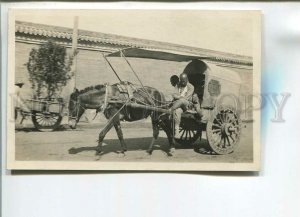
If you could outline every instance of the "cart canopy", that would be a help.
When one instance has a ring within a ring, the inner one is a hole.
[[[225,80],[228,82],[239,84],[243,83],[242,82],[241,78],[238,72],[218,66],[214,64],[208,63],[206,63],[208,67],[208,76],[211,76],[221,80]]]
[[[200,56],[192,55],[184,53],[176,52],[169,52],[156,49],[156,50],[145,49],[135,48],[128,48],[120,51],[109,54],[105,57],[122,57],[123,54],[125,57],[142,58],[162,60],[181,62],[189,62],[189,63],[184,70],[185,73],[188,74],[189,79],[193,84],[195,86],[201,85],[197,83],[202,83],[205,75],[216,77],[216,78],[239,84],[241,83],[241,79],[238,72],[218,66],[212,63],[204,61],[210,59],[206,56]]]
[[[205,56],[198,56],[180,52],[168,52],[156,49],[155,50],[135,48],[128,48],[123,50],[109,54],[105,57],[121,57],[123,53],[124,57],[142,58],[153,59],[171,61],[181,62],[185,62],[198,59],[205,59],[209,57]]]

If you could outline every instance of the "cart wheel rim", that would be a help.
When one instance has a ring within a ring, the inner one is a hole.
[[[60,125],[62,118],[62,116],[58,114],[52,113],[46,113],[34,112],[32,116],[32,119],[33,123],[38,130],[43,131],[51,131],[57,129]]]
[[[228,154],[234,151],[239,142],[241,131],[241,122],[234,110],[230,109],[223,109],[217,113],[213,119],[207,123],[207,137],[209,144],[213,151],[219,154]]]

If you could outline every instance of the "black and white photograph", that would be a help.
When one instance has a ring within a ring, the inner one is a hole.
[[[9,12],[9,61],[7,109],[7,169],[70,170],[84,170],[201,171],[258,171],[260,167],[260,111],[254,109],[257,102],[256,96],[260,95],[261,17],[260,11],[160,10],[40,10],[16,9]]]

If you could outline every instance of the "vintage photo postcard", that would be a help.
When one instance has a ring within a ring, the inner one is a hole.
[[[261,11],[162,10],[70,10],[14,9],[9,12],[8,34],[9,34],[7,85],[7,169],[67,170],[85,170],[196,171],[258,171],[260,167],[260,111],[253,109],[260,93],[261,23]]]

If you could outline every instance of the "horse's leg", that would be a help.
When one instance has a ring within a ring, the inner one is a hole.
[[[170,153],[174,153],[175,151],[175,143],[174,134],[175,128],[174,130],[175,125],[174,121],[172,118],[169,122],[170,136],[171,141],[170,146]]]
[[[169,129],[167,129],[169,130],[164,132],[166,132],[169,143],[169,145],[170,153],[174,153],[175,151],[175,142],[174,138],[173,134],[174,135],[172,131],[174,130],[171,128]]]
[[[115,124],[111,121],[108,121],[108,122],[105,128],[99,133],[98,146],[96,148],[96,154],[101,154],[102,150],[102,147],[103,141],[106,135],[109,131],[114,125]]]
[[[163,129],[167,136],[169,143],[170,153],[174,153],[175,151],[175,141],[173,135],[173,130],[172,125],[169,120],[165,120],[163,121],[162,121],[160,125],[162,129]]]
[[[116,114],[117,110],[113,109],[108,110],[110,111],[105,112],[105,115],[108,120],[109,118],[109,120],[106,125],[104,129],[99,133],[98,145],[96,149],[96,154],[100,154],[102,151],[102,147],[103,141],[106,135],[109,131],[115,124],[116,121],[120,119],[117,119],[119,114]]]
[[[127,147],[123,137],[123,133],[121,127],[120,122],[119,120],[115,121],[114,126],[114,127],[117,133],[119,140],[121,144],[122,152],[123,153],[127,151]]]
[[[154,142],[157,140],[159,133],[159,127],[158,120],[154,120],[152,117],[152,123],[153,133],[153,137],[150,144],[148,149],[147,152],[148,154],[152,154]]]

